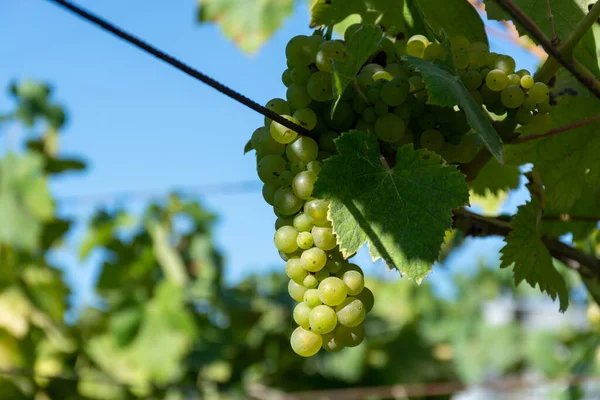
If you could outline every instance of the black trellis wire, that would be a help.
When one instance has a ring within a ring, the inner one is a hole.
[[[284,118],[280,115],[259,104],[245,96],[226,86],[203,73],[136,37],[128,33],[111,23],[65,0],[47,0],[63,7],[78,16],[90,22],[148,53],[207,85],[259,113],[279,123],[284,126],[304,135],[311,134],[307,129]]]

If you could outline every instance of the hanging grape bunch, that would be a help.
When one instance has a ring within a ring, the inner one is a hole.
[[[345,43],[362,28],[359,23],[346,29],[344,40],[326,40],[319,31],[312,36],[295,36],[286,46],[287,67],[281,78],[287,88],[286,100],[278,98],[269,101],[265,106],[290,121],[304,128],[311,134],[304,136],[266,117],[264,126],[255,130],[250,141],[252,148],[256,150],[258,175],[263,183],[263,198],[273,207],[276,217],[274,243],[286,265],[285,270],[289,278],[288,293],[298,302],[292,315],[298,326],[291,335],[291,346],[296,353],[306,357],[314,355],[322,348],[329,352],[359,345],[364,337],[363,320],[374,304],[373,294],[364,284],[364,276],[360,267],[344,259],[328,216],[329,202],[314,197],[312,191],[325,159],[336,153],[335,139],[345,131],[358,130],[375,135],[378,139],[383,156],[393,155],[400,146],[411,144],[415,148],[425,148],[441,155],[447,163],[469,163],[481,149],[481,144],[471,131],[465,113],[458,108],[429,105],[427,90],[419,73],[402,57],[407,55],[441,63],[446,57],[445,47],[420,35],[411,37],[404,46],[386,39],[381,42],[380,49],[361,69],[354,84],[345,90],[332,115],[331,111],[334,98],[332,60],[343,62],[348,58]],[[544,84],[535,82],[526,70],[515,71],[515,62],[511,57],[490,53],[485,43],[471,43],[463,37],[455,37],[451,42],[454,63],[465,85],[476,100],[492,113],[513,119],[521,125],[547,123],[548,89]]]

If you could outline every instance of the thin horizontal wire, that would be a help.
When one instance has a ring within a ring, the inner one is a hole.
[[[59,204],[63,205],[89,203],[97,203],[110,200],[115,201],[125,200],[132,201],[163,197],[167,193],[195,194],[201,196],[234,195],[238,195],[248,193],[254,193],[260,191],[262,187],[262,182],[255,180],[242,181],[212,184],[176,187],[172,189],[162,189],[138,191],[127,191],[108,193],[104,193],[88,194],[60,197],[57,200]]]
[[[261,114],[279,123],[284,126],[297,132],[306,135],[311,133],[303,127],[294,123],[243,95],[224,85],[205,74],[197,70],[136,37],[126,32],[115,25],[67,1],[61,0],[46,0],[61,6],[82,18],[113,34],[123,40],[135,46],[161,60],[211,87],[216,90]]]

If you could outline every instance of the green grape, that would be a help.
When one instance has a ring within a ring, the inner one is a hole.
[[[331,259],[329,259],[326,264],[325,268],[327,268],[329,272],[333,274],[337,274],[347,263],[345,260]]]
[[[324,268],[319,271],[318,270],[315,274],[315,277],[319,282],[330,276],[330,273],[326,266]]]
[[[284,187],[277,190],[274,197],[274,206],[277,211],[283,215],[291,215],[295,214],[302,209],[303,204],[303,200],[297,197],[292,189],[288,187]]]
[[[358,325],[358,326],[350,328],[342,325],[338,326],[337,333],[339,336],[341,343],[346,347],[352,348],[357,346],[361,344],[364,338],[364,328],[363,324]]]
[[[316,174],[317,175],[319,174],[323,166],[323,164],[319,161],[315,161],[317,160],[313,161],[312,161],[307,164],[307,170]]]
[[[529,95],[527,96],[526,96],[523,102],[522,107],[524,109],[531,112],[535,110],[537,106],[537,104],[535,100]]]
[[[338,305],[342,303],[345,299],[347,295],[347,290],[345,285],[343,281],[336,277],[329,277],[320,282],[319,287],[318,285],[319,296],[323,304],[333,307]]]
[[[462,70],[460,69],[465,69],[469,66],[470,60],[470,55],[468,51],[464,50],[461,50],[454,53],[453,56],[454,65],[455,65],[457,69]]]
[[[312,100],[309,94],[305,85],[300,85],[293,83],[288,86],[286,93],[286,98],[290,105],[294,109],[298,109],[308,107]]]
[[[508,78],[505,72],[499,69],[495,69],[490,71],[486,77],[486,84],[488,88],[494,91],[502,91],[508,84]]]
[[[531,112],[526,109],[522,107],[520,107],[517,111],[516,115],[516,119],[519,124],[525,126],[525,125],[529,125],[532,121],[533,116]]]
[[[495,68],[496,60],[497,59],[499,55],[497,53],[491,52],[493,53],[489,53],[486,57],[486,60],[485,65],[491,69]]]
[[[344,40],[347,42],[354,33],[362,28],[362,24],[360,23],[355,23],[347,27],[344,33]]]
[[[370,123],[368,123],[362,119],[361,119],[357,121],[355,128],[355,130],[360,131],[367,133],[374,133],[374,124]]]
[[[532,133],[538,135],[546,133],[550,129],[552,120],[549,114],[542,113],[538,113],[533,116],[530,124]]]
[[[390,81],[384,84],[381,90],[380,94],[381,98],[387,105],[392,106],[398,106],[403,103],[404,103],[408,95],[410,89],[410,85],[406,79],[396,77]]]
[[[528,70],[524,69],[522,69],[515,72],[517,74],[521,77],[527,76],[531,76],[531,74]]]
[[[291,161],[289,164],[289,168],[292,173],[297,174],[305,170],[306,170],[306,163],[303,161]]]
[[[537,103],[541,103],[548,102],[549,96],[549,92],[548,88],[545,83],[539,82],[535,82],[533,86],[529,89],[528,93],[533,99]]]
[[[307,271],[312,272],[317,272],[322,269],[325,265],[327,261],[327,256],[325,252],[321,249],[314,247],[304,251],[301,256],[301,261],[303,266]]]
[[[284,226],[276,230],[274,237],[274,244],[278,250],[287,253],[292,253],[298,249],[297,240],[298,232],[293,227],[289,226]]]
[[[276,121],[273,121],[270,126],[270,133],[274,140],[280,143],[285,144],[292,142],[298,135],[297,132],[283,125]],[[292,117],[288,115],[282,115],[282,117],[295,124],[298,124],[298,121]]]
[[[391,81],[393,78],[393,76],[388,72],[384,70],[383,71],[379,71],[373,74],[373,79],[376,83],[378,80]]]
[[[309,79],[313,72],[308,66],[298,66],[294,68],[293,67],[291,74],[292,82],[301,85],[306,85]],[[289,111],[288,113],[285,114],[289,114]]]
[[[290,66],[296,67],[297,66],[306,66],[316,61],[317,45],[315,41],[304,35],[299,35],[291,38],[286,47],[285,52],[287,60]]]
[[[427,60],[442,60],[446,58],[446,53],[445,49],[442,44],[436,43],[430,43],[425,49],[424,51],[423,58]]]
[[[475,90],[479,88],[481,85],[483,81],[483,79],[480,73],[476,71],[468,71],[464,76],[464,77],[463,81],[467,89],[471,90]]]
[[[266,184],[278,185],[278,180],[279,176],[282,172],[286,170],[286,163],[283,157],[276,155],[266,155],[258,162],[257,169],[258,175],[262,182]]]
[[[376,102],[373,107],[375,112],[378,116],[382,116],[388,114],[389,110],[389,108],[387,104],[384,101],[380,100]]]
[[[416,57],[423,58],[425,49],[429,44],[429,40],[425,36],[421,35],[415,35],[408,39],[406,47],[406,51],[407,55]]]
[[[326,72],[322,71],[318,71],[313,74],[309,80],[307,84],[307,90],[309,95],[313,100],[322,102],[329,101],[333,99],[332,83],[332,77],[331,73]]]
[[[370,289],[366,287],[364,287],[362,291],[357,295],[355,297],[360,300],[363,303],[366,313],[369,313],[372,309],[374,305],[374,296]]]
[[[406,69],[402,64],[396,63],[390,63],[385,67],[385,71],[389,72],[393,77],[402,79],[407,80],[408,78],[408,74]]]
[[[299,258],[301,255],[302,250],[300,249],[297,250],[291,253],[287,253],[279,251],[280,252],[278,252],[282,260],[286,262],[290,260],[290,259]]]
[[[308,289],[312,289],[317,287],[318,283],[318,282],[317,278],[313,275],[312,274],[308,274],[305,278],[303,282],[303,286]]]
[[[534,86],[535,82],[533,78],[529,75],[525,75],[520,78],[520,85],[525,89],[530,89]]]
[[[548,101],[540,103],[537,104],[537,110],[542,113],[548,113],[550,112],[552,107]]]
[[[342,325],[348,327],[353,327],[357,326],[363,322],[365,318],[366,312],[364,306],[360,300],[353,297],[347,297],[344,301],[336,307],[337,321]]]
[[[304,294],[307,290],[304,286],[297,283],[292,280],[290,280],[288,284],[288,292],[291,298],[298,302],[302,302]]]
[[[317,125],[317,117],[315,113],[312,109],[308,108],[302,108],[295,111],[292,117],[297,120],[300,126],[305,128],[310,131]]]
[[[309,321],[311,329],[314,333],[324,334],[332,332],[335,328],[337,324],[337,319],[336,312],[332,308],[325,305],[319,305],[311,309],[309,316]]]
[[[310,216],[315,224],[321,224],[327,221],[327,215],[329,204],[326,200],[315,199],[306,202],[304,208],[304,212]]]
[[[330,128],[340,132],[346,131],[353,126],[354,122],[354,114],[352,110],[352,106],[350,102],[346,101],[340,101],[337,105],[333,118],[330,118],[329,112],[325,112],[325,119],[327,124]]]
[[[504,106],[512,109],[520,107],[522,105],[525,98],[525,94],[519,86],[515,85],[510,85],[501,91],[501,101]]]
[[[293,83],[291,76],[291,68],[290,70],[289,68],[285,70],[282,75],[282,81],[285,86],[288,87]]]
[[[324,335],[322,335],[322,347],[328,352],[339,352],[345,347],[341,341],[336,333],[337,329],[332,332]]]
[[[519,86],[521,81],[521,77],[517,74],[515,73],[507,76],[509,85],[514,85]]]
[[[293,318],[296,323],[300,326],[305,329],[310,329],[309,316],[312,309],[304,302],[299,302],[295,307],[293,311]]]
[[[316,65],[319,70],[327,72],[332,72],[332,60],[343,60],[345,53],[345,48],[344,44],[338,41],[324,41],[319,47],[316,58]]]
[[[265,107],[279,115],[287,115],[291,114],[290,106],[286,100],[279,98],[273,98],[266,103]],[[269,126],[272,120],[268,117],[264,117],[265,126]]]
[[[309,357],[315,355],[319,351],[322,346],[322,338],[319,334],[306,330],[301,327],[297,327],[294,331],[291,336],[290,340],[291,346],[294,352],[299,355],[303,357]]]
[[[292,225],[293,221],[293,219],[284,217],[278,217],[275,222],[275,228],[276,230],[282,227],[282,226],[291,225]]]
[[[314,241],[314,245],[319,248],[326,251],[332,250],[337,245],[335,236],[331,228],[314,226],[311,231]]]
[[[307,171],[302,171],[295,176],[293,180],[292,187],[295,195],[299,198],[303,200],[307,200],[311,197],[312,193],[317,177],[313,172]]]
[[[373,104],[380,100],[381,89],[378,87],[371,87],[367,90],[366,97],[370,104]]]
[[[355,96],[352,103],[352,108],[355,113],[360,115],[369,105],[361,96]]]
[[[318,294],[318,290],[316,289],[310,289],[305,292],[303,300],[310,308],[313,308],[317,306],[322,304]]]
[[[296,230],[300,232],[307,232],[311,231],[311,230],[314,225],[314,224],[311,217],[305,213],[302,212],[295,216],[293,220],[293,225]]]
[[[319,151],[319,147],[315,140],[310,137],[300,135],[293,141],[287,145],[285,152],[288,160],[293,161],[302,161],[306,163],[316,160]]]
[[[288,277],[295,282],[302,285],[303,279],[309,274],[303,267],[300,258],[290,258],[286,263],[285,270]]]
[[[314,240],[311,233],[307,232],[299,232],[297,238],[297,244],[299,248],[304,249],[308,249],[312,247],[314,243]]]
[[[425,84],[421,76],[412,76],[408,79],[410,92],[414,92],[419,91],[425,88]]]
[[[460,163],[465,164],[473,160],[479,151],[479,145],[476,143],[474,135],[468,135],[463,137],[461,143],[457,147],[458,152],[457,155],[457,161]]]
[[[275,193],[279,188],[279,186],[275,184],[264,184],[262,190],[262,194],[264,199],[269,205],[273,206],[274,204],[274,197]]]
[[[327,40],[320,34],[322,33],[318,31],[314,31],[312,35],[308,37],[317,45],[317,47]]]
[[[295,175],[290,171],[286,170],[279,175],[278,182],[280,187],[287,187],[291,186],[293,179]]]
[[[499,55],[496,59],[494,65],[494,69],[498,69],[501,70],[507,75],[514,73],[516,65],[515,60],[511,57],[507,55]]]
[[[283,155],[285,151],[285,145],[274,140],[271,135],[269,129],[265,127],[266,128],[261,128],[261,132],[258,141],[258,146],[257,151],[260,155],[264,156],[271,155]]]
[[[362,72],[357,76],[357,80],[360,88],[364,90],[365,89],[370,85],[374,83],[372,76],[367,73]]]
[[[485,46],[485,44],[479,42],[470,47],[469,54],[469,69],[473,70],[477,70],[484,66],[486,62],[486,60],[488,53],[487,46],[484,48],[475,45],[479,44]]]
[[[375,123],[375,133],[377,138],[385,142],[390,143],[395,142],[401,139],[404,134],[406,128],[404,122],[401,118],[394,114],[389,113],[379,117]]]
[[[364,286],[364,277],[360,272],[352,270],[348,270],[342,275],[342,279],[346,287],[348,295],[352,296],[356,296],[363,290]]]
[[[377,119],[377,115],[373,107],[368,107],[363,111],[362,118],[366,123],[374,123]]]
[[[465,37],[461,35],[459,35],[452,38],[451,38],[450,42],[451,48],[453,52],[462,51],[467,51],[470,47],[470,41]]]
[[[259,151],[259,149],[260,139],[266,128],[262,127],[260,127],[255,130],[252,135],[250,140],[252,148],[258,151]]]

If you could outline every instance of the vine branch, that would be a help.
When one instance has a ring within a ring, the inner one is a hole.
[[[552,256],[564,263],[567,267],[575,270],[581,275],[587,278],[592,278],[600,281],[600,260],[591,255],[585,253],[558,240],[543,236],[542,241]],[[478,237],[499,236],[506,237],[512,230],[509,222],[505,220],[495,217],[488,217],[477,214],[464,209],[458,209],[454,211],[454,224],[455,228],[461,230],[468,236]]]
[[[546,10],[547,14],[547,18],[550,26],[552,36],[551,39],[551,43],[556,46],[559,42],[560,40],[557,35],[555,29],[552,11],[550,3],[550,0],[545,0]]]
[[[511,0],[496,0],[496,3],[506,12],[510,15],[513,20],[523,26],[532,37],[543,47],[547,54],[553,58],[566,69],[584,86],[600,100],[600,83],[594,77],[587,76],[573,63],[571,59],[562,54],[557,47],[553,46],[551,42],[533,20],[532,20]],[[582,24],[591,13],[578,24],[573,33],[583,30]],[[539,79],[546,81],[554,74],[552,74],[545,79]],[[583,31],[585,33],[591,24]],[[546,62],[548,65],[550,57]]]
[[[509,143],[514,144],[524,143],[533,140],[537,139],[544,138],[569,131],[595,122],[600,121],[600,114],[589,118],[559,127],[553,129],[543,134],[539,135],[534,134],[521,137],[517,138]]]

